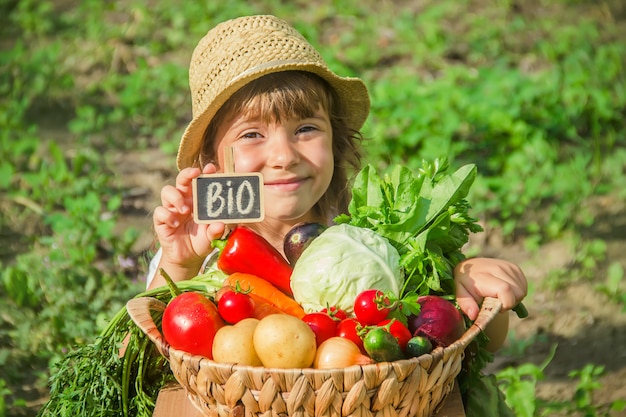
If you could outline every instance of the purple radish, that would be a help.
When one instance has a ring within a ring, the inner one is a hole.
[[[432,342],[433,346],[439,346],[444,347],[448,346],[460,338],[465,331],[465,323],[463,317],[458,309],[449,301],[441,297],[432,295],[418,297],[418,303],[422,306],[419,315],[415,316],[413,315],[408,318],[408,327],[413,336],[423,336],[427,338]]]

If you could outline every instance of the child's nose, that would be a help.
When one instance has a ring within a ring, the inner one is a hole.
[[[299,154],[295,145],[296,143],[296,139],[285,132],[278,132],[280,133],[275,133],[270,141],[270,145],[268,151],[268,160],[267,162],[269,166],[279,168],[285,168],[290,166],[299,161]]]

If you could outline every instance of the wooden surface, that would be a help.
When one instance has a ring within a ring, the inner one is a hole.
[[[183,388],[179,385],[172,385],[162,389],[158,396],[153,417],[203,417],[203,413],[199,412],[187,397]],[[459,391],[456,383],[454,388],[447,397],[441,410],[437,413],[435,417],[466,417]]]
[[[455,384],[453,389],[448,395],[445,400],[441,410],[434,417],[466,417],[462,400],[459,389],[457,384]]]
[[[179,385],[172,385],[162,389],[159,393],[155,406],[153,417],[204,417],[202,413],[198,410],[195,407],[187,397],[185,390]]]

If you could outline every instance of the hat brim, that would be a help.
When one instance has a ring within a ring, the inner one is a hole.
[[[298,61],[278,61],[267,63],[251,68],[230,81],[226,87],[220,92],[205,110],[192,120],[184,131],[178,150],[177,161],[178,170],[195,165],[200,152],[206,129],[217,112],[228,99],[240,89],[252,81],[270,73],[294,70],[310,72],[319,76],[327,82],[336,92],[340,100],[340,104],[346,113],[348,126],[355,130],[359,130],[365,122],[369,113],[370,105],[369,95],[366,86],[359,78],[347,77],[339,77],[323,65],[308,63],[304,64]]]

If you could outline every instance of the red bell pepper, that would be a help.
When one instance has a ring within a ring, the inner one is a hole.
[[[292,268],[279,251],[260,235],[246,226],[236,226],[225,240],[213,240],[213,246],[221,250],[217,263],[217,267],[226,274],[231,274],[237,272],[255,275],[266,280],[286,294],[293,295],[290,285]]]

